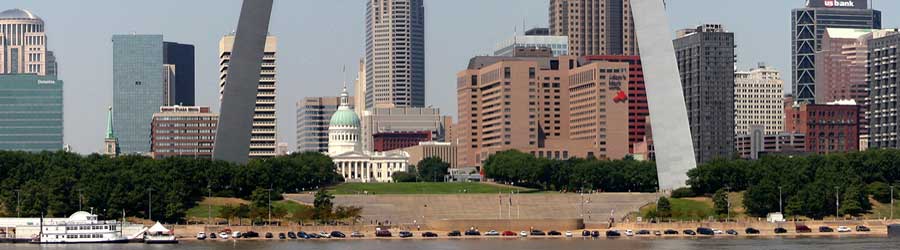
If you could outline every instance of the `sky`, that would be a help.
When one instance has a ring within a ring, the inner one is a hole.
[[[163,34],[166,41],[193,44],[196,48],[196,104],[218,109],[218,40],[236,27],[241,0],[160,0],[144,1],[98,0],[65,1],[55,0],[3,0],[0,9],[22,8],[29,10],[44,19],[50,49],[56,53],[60,69],[59,78],[65,82],[65,142],[81,153],[97,152],[102,148],[106,118],[106,107],[112,104],[112,34]],[[365,0],[276,0],[269,32],[279,38],[277,89],[278,140],[295,147],[296,102],[306,97],[338,95],[344,78],[351,87],[358,61],[364,54]],[[426,102],[448,115],[456,116],[455,74],[464,68],[472,56],[490,54],[497,43],[527,28],[547,26],[549,0],[426,0]],[[737,46],[737,68],[749,69],[761,61],[780,70],[786,82],[790,82],[790,9],[802,7],[804,0],[667,0],[671,29],[689,28],[704,23],[719,23],[735,34]],[[900,0],[878,0],[873,7],[882,10],[884,28],[897,27],[900,20]],[[348,70],[344,75],[341,70],[345,65]]]

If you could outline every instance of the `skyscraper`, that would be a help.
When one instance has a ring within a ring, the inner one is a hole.
[[[366,108],[419,107],[425,107],[425,12],[423,0],[367,0],[366,30],[366,93],[365,98]]]
[[[631,11],[630,0],[551,0],[549,10],[550,34],[556,36],[568,36],[569,48],[569,54],[577,56],[600,55],[637,55],[639,52],[634,31],[634,24]]]
[[[194,81],[193,45],[189,45],[165,42],[162,35],[150,35],[132,34],[130,35],[114,35],[112,39],[113,43],[113,105],[115,112],[113,112],[114,128],[118,136],[119,143],[122,153],[127,154],[136,153],[141,154],[150,152],[150,120],[153,114],[158,111],[160,107],[182,103],[193,103],[194,99],[193,93]]]
[[[494,56],[513,56],[516,50],[522,48],[550,48],[553,52],[553,56],[560,56],[568,54],[568,37],[564,36],[553,36],[549,35],[549,29],[545,28],[533,28],[533,29],[526,31],[524,35],[517,35],[498,44],[494,52]]]
[[[33,152],[40,151],[57,151],[63,149],[63,81],[56,80],[56,76],[39,76],[31,74],[0,74],[0,127],[0,150],[27,151]]]
[[[261,158],[274,157],[276,154],[276,144],[277,134],[276,125],[277,121],[276,116],[276,62],[277,40],[276,36],[268,36],[266,40],[261,73],[256,95],[256,100],[251,137],[250,151],[249,156],[252,158]],[[235,36],[233,34],[222,37],[219,44],[220,68],[220,94],[223,93],[234,43]]]
[[[792,55],[792,90],[797,101],[815,103],[816,99],[816,53],[822,49],[822,40],[828,28],[881,29],[881,12],[869,8],[867,0],[806,0],[806,8],[800,8],[792,10],[792,33],[791,37]]]
[[[869,57],[867,82],[870,89],[869,99],[868,131],[869,135],[868,148],[889,148],[896,149],[900,148],[900,138],[898,134],[900,127],[897,122],[900,115],[897,111],[900,99],[896,85],[900,82],[896,72],[896,63],[900,56],[896,48],[900,45],[900,32],[894,31],[890,32],[879,32],[866,41]],[[859,145],[864,147],[867,145]]]
[[[113,110],[113,123],[114,129],[117,133],[122,154],[145,154],[150,152],[150,121],[153,114],[166,104],[163,57],[163,35],[114,35],[112,39],[113,45]]]
[[[0,13],[0,74],[34,74],[42,76],[47,75],[55,75],[57,71],[55,59],[52,52],[47,50],[47,37],[44,30],[44,21],[39,17],[27,10],[19,9],[10,9]]]
[[[170,42],[164,42],[164,64],[167,65],[167,69],[172,71],[174,78],[169,81],[169,85],[175,85],[168,88],[169,90],[167,105],[174,106],[174,105],[189,106],[195,105],[195,50],[193,45]]]
[[[696,158],[699,164],[705,163],[717,158],[724,158],[731,157],[734,151],[735,109],[735,74],[734,70],[735,58],[734,34],[726,31],[722,25],[714,24],[705,24],[692,29],[680,30],[678,38],[674,40],[674,45],[681,78]]]
[[[766,135],[772,135],[780,133],[784,131],[783,119],[784,106],[783,108],[783,86],[784,82],[781,77],[779,71],[760,63],[759,67],[745,71],[740,71],[735,74],[734,96],[735,118],[735,131],[736,135],[742,135],[749,134],[754,125],[758,125],[762,127],[762,133]]]

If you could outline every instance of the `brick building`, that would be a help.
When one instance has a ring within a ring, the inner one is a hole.
[[[185,106],[163,106],[158,113],[153,114],[151,125],[151,156],[155,158],[176,157],[188,157],[211,158],[215,140],[218,118],[218,114],[211,113],[209,107]]]

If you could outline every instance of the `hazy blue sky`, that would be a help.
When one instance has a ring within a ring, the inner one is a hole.
[[[60,79],[65,80],[65,143],[73,145],[76,151],[86,153],[98,151],[102,145],[105,127],[106,106],[112,103],[112,67],[111,36],[116,33],[163,34],[166,41],[192,44],[196,46],[196,82],[197,104],[218,108],[217,65],[218,39],[236,27],[240,4],[240,0],[157,0],[145,1],[99,0],[68,1],[52,0],[3,0],[0,9],[21,8],[30,10],[45,20],[50,49],[56,53],[60,66]],[[342,82],[341,67],[347,65],[347,80],[353,80],[357,62],[363,52],[365,0],[276,0],[270,32],[279,37],[278,74],[278,139],[295,147],[295,103],[307,96],[337,95]],[[525,23],[528,27],[547,26],[547,7],[549,0],[426,0],[426,39],[427,103],[440,108],[444,114],[456,115],[455,73],[463,69],[471,56],[491,53],[496,43],[513,35]],[[736,34],[738,68],[745,69],[764,61],[781,70],[785,79],[790,79],[790,9],[803,6],[804,0],[668,0],[668,7],[673,29],[688,27],[703,23],[721,23]],[[900,11],[900,0],[880,0],[875,7],[884,11],[884,27],[895,27],[899,24],[895,12]]]

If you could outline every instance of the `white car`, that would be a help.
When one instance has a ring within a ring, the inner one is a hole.
[[[625,235],[628,236],[634,236],[634,231],[629,229],[627,230],[625,230]]]
[[[321,238],[331,238],[331,235],[329,233],[322,231],[323,232],[319,232],[318,235]]]
[[[521,231],[519,234],[520,237],[526,237],[528,236],[528,232],[524,231]]]
[[[844,226],[840,226],[837,228],[837,232],[842,232],[840,233],[847,232],[851,232],[851,229],[848,227]]]
[[[229,238],[229,234],[225,232],[221,232],[220,234],[219,232],[219,238],[222,239],[227,239]]]
[[[483,235],[488,236],[497,236],[501,234],[495,230],[492,230],[487,232]]]
[[[719,235],[723,234],[725,233],[721,230],[715,229],[713,229],[714,234]]]
[[[196,239],[201,240],[205,240],[207,237],[205,233],[203,232],[199,232],[196,237]]]
[[[572,232],[570,231],[566,231],[565,233],[565,237],[569,237],[570,238],[574,236]]]

